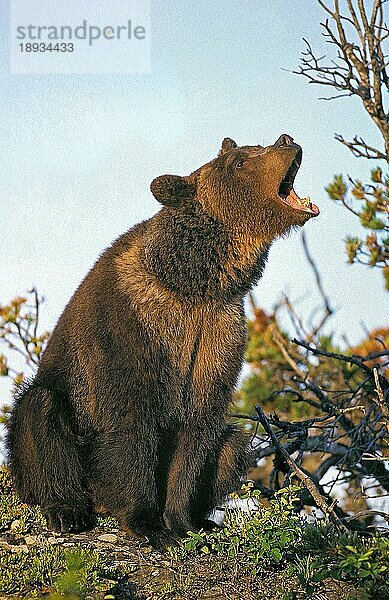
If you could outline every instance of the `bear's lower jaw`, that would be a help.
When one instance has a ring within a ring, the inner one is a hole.
[[[282,195],[278,194],[278,197],[284,205],[298,211],[302,211],[307,213],[313,216],[318,216],[320,212],[318,206],[310,202],[310,197],[300,198],[292,188],[287,195]]]

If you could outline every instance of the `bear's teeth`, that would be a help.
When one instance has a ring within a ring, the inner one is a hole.
[[[308,207],[310,206],[310,198],[309,196],[307,197],[302,199],[302,202],[301,202],[303,206]]]

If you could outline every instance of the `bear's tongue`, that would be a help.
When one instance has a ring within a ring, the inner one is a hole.
[[[308,210],[318,214],[319,211],[318,207],[310,202],[310,198],[309,196],[305,198],[300,198],[296,193],[292,187],[287,196],[283,196],[282,199],[284,202],[296,209],[301,210]]]

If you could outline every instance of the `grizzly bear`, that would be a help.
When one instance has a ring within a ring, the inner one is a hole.
[[[85,530],[93,525],[95,513],[103,507],[126,530],[149,537],[170,531],[175,536],[202,525],[209,510],[238,484],[248,465],[247,439],[228,420],[228,411],[243,361],[246,339],[243,298],[262,275],[271,242],[319,213],[317,206],[296,195],[292,185],[302,159],[302,149],[286,134],[271,146],[240,146],[226,137],[218,156],[188,176],[162,175],[151,183],[152,194],[163,206],[159,213],[129,230],[103,253],[68,303],[50,338],[34,380],[24,384],[17,395],[10,420],[7,440],[9,462],[16,488],[23,502],[40,505],[50,529],[64,532]]]

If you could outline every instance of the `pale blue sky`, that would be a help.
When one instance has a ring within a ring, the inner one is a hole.
[[[324,14],[313,0],[237,0],[183,2],[152,0],[152,73],[144,75],[65,75],[10,75],[8,65],[8,2],[1,0],[1,114],[0,181],[2,202],[0,228],[1,279],[0,304],[34,285],[47,297],[43,326],[51,329],[69,298],[100,252],[125,230],[159,210],[149,190],[150,181],[160,173],[187,174],[216,155],[223,137],[231,136],[240,144],[271,143],[283,132],[291,134],[304,148],[303,165],[296,181],[296,190],[319,204],[322,215],[305,226],[309,244],[319,264],[325,286],[338,310],[329,327],[357,342],[362,336],[361,320],[370,328],[383,324],[385,296],[380,273],[344,264],[344,236],[359,232],[354,219],[327,199],[324,188],[335,173],[367,176],[371,165],[356,159],[332,137],[335,130],[349,137],[359,132],[375,143],[379,139],[356,100],[347,99],[327,102],[317,100],[324,90],[308,85],[304,79],[281,70],[295,68],[304,45],[301,38],[308,37],[319,50],[323,48],[318,25]],[[276,243],[271,251],[267,271],[256,291],[258,302],[270,308],[285,291],[294,299],[305,297],[301,306],[307,311],[318,304],[312,276],[304,260],[298,233]]]

